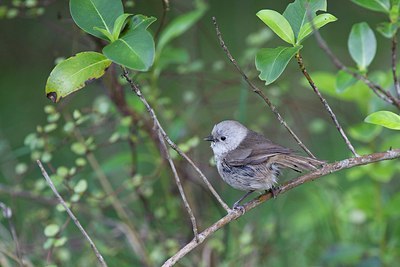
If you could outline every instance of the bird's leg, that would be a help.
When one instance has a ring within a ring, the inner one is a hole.
[[[233,208],[234,209],[242,209],[240,210],[244,209],[243,206],[240,205],[240,202],[243,200],[249,195],[255,191],[256,190],[251,190],[248,192],[237,201],[234,203]]]
[[[266,190],[266,192],[271,192],[272,195],[274,199],[276,198],[280,191],[280,187],[279,185],[275,186],[276,185],[272,186],[269,190]]]

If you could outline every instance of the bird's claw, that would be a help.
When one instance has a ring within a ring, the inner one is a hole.
[[[233,210],[238,211],[243,215],[244,213],[245,215],[245,210],[244,206],[240,205],[237,201],[235,204],[234,202],[233,209]]]

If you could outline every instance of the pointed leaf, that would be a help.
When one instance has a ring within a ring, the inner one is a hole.
[[[112,32],[113,40],[119,39],[118,38],[122,30],[127,22],[127,19],[132,16],[134,15],[132,14],[125,13],[125,14],[120,15],[116,20],[114,24],[114,27]]]
[[[297,38],[301,28],[308,22],[315,17],[317,11],[326,11],[327,5],[326,0],[297,0],[288,5],[283,14],[283,16],[287,19],[291,26],[293,30],[295,37]]]
[[[373,32],[366,22],[361,22],[363,23],[354,24],[350,33],[348,41],[348,47],[350,54],[353,59],[357,64],[359,69],[362,71],[366,70],[369,65],[372,61],[375,55],[377,45],[375,36]]]
[[[94,27],[93,29],[101,33],[105,37],[107,41],[112,42],[114,39],[113,35],[105,29],[97,27]]]
[[[297,42],[297,44],[299,44],[307,37],[312,33],[314,27],[315,29],[319,29],[328,23],[336,21],[337,19],[336,17],[328,13],[324,13],[317,16],[313,19],[312,23],[307,22],[307,23],[302,26],[298,35]]]
[[[265,9],[264,10],[260,10],[256,15],[273,31],[283,40],[288,43],[293,44],[295,43],[295,39],[293,31],[289,23],[286,18],[279,13],[273,10],[269,10]]]
[[[59,63],[51,72],[46,84],[46,96],[54,102],[58,102],[62,98],[84,87],[91,80],[101,77],[112,62],[103,55],[95,52],[82,52]]]
[[[152,35],[148,32],[146,28],[149,24],[146,27],[146,24],[142,24],[142,26],[132,28],[122,37],[103,48],[103,54],[110,59],[116,63],[127,67],[136,70],[143,71],[147,71],[152,65],[154,60],[155,48],[154,41]]]
[[[128,20],[127,24],[123,30],[120,35],[120,37],[122,37],[132,32],[137,28],[141,28],[146,29],[154,22],[157,20],[155,17],[149,17],[141,14],[137,14],[130,19]]]
[[[368,123],[380,125],[387,128],[396,130],[400,130],[400,116],[392,112],[388,111],[379,111],[371,114],[366,117],[364,121]]]
[[[121,0],[70,0],[70,9],[71,15],[76,24],[83,30],[88,33],[97,37],[108,41],[108,38],[102,33],[94,29],[94,27],[104,29],[111,34],[115,21],[119,16],[123,14],[123,8]]]
[[[286,67],[290,60],[303,46],[298,46],[294,47],[278,47],[273,49],[269,48],[260,49],[256,56],[256,68],[260,73],[259,77],[266,82],[267,85],[275,81],[282,73]]]
[[[160,52],[165,46],[168,43],[173,39],[181,35],[185,32],[201,18],[204,14],[207,8],[204,6],[200,5],[197,9],[193,11],[180,16],[171,21],[162,32],[158,41],[157,46],[157,54],[161,53]]]
[[[385,13],[389,13],[390,7],[390,1],[388,0],[350,0],[354,3],[367,9],[371,10]]]
[[[355,78],[350,74],[342,70],[340,70],[337,75],[336,78],[336,90],[339,94],[340,93],[344,91],[348,88],[353,85],[357,82],[357,79]]]

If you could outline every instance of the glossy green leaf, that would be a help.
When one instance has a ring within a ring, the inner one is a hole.
[[[319,29],[328,23],[336,21],[337,19],[336,17],[328,13],[324,13],[317,16],[313,19],[312,23],[307,22],[307,23],[302,26],[298,35],[297,42],[297,44],[299,44],[307,37],[313,32],[313,27],[315,27],[315,29]]]
[[[363,23],[354,24],[350,33],[348,41],[348,48],[351,56],[356,63],[357,63],[358,67],[361,71],[365,71],[374,58],[376,51],[377,45],[375,36],[373,32],[366,22],[361,22]]]
[[[291,27],[291,26],[285,17],[279,13],[273,10],[263,9],[265,10],[260,10],[256,15],[274,32],[283,40],[288,43],[293,44],[295,44],[295,40],[294,33]]]
[[[113,41],[118,39],[120,34],[127,22],[127,19],[132,16],[133,16],[133,14],[129,14],[125,13],[125,14],[120,15],[116,20],[114,24],[114,27],[112,33]]]
[[[58,102],[62,98],[84,87],[89,82],[102,76],[105,72],[112,62],[103,55],[95,52],[82,52],[59,63],[52,71],[47,81],[45,91],[48,98],[54,102]]]
[[[185,14],[178,17],[171,21],[161,33],[157,45],[157,54],[159,54],[162,49],[172,40],[177,37],[181,35],[194,25],[204,14],[206,10],[206,6],[200,5],[196,10]]]
[[[397,23],[383,22],[379,24],[378,24],[377,28],[376,28],[378,32],[382,34],[385,38],[391,39],[396,33],[399,27],[399,24]]]
[[[131,27],[122,37],[103,48],[103,54],[114,62],[134,70],[145,71],[149,69],[152,65],[154,60],[155,48],[153,37],[147,30],[147,27],[156,20],[151,16],[134,27]]]
[[[137,14],[127,20],[127,24],[126,25],[123,29],[120,35],[120,37],[122,37],[126,35],[131,33],[137,28],[147,29],[151,24],[157,20],[155,17],[149,17],[141,14]]]
[[[86,32],[90,34],[108,41],[109,38],[103,33],[93,28],[96,27],[105,30],[111,34],[114,26],[114,23],[119,16],[123,14],[123,8],[121,0],[70,0],[70,10],[72,18],[79,27]]]
[[[357,79],[350,74],[342,70],[341,70],[337,73],[336,80],[336,91],[340,93],[344,91],[351,86],[357,82]]]
[[[390,7],[390,1],[388,0],[350,0],[354,3],[367,9],[371,10],[385,13],[389,13]]]
[[[368,123],[380,125],[387,128],[396,130],[400,130],[400,116],[392,112],[388,111],[379,111],[371,114],[366,117],[364,121]]]
[[[268,48],[260,49],[256,56],[256,62],[255,60],[257,70],[260,71],[259,77],[266,82],[267,85],[275,81],[282,73],[286,67],[290,60],[303,46],[297,46],[295,47],[286,47]]]
[[[302,27],[310,21],[310,19],[314,19],[315,15],[317,11],[326,11],[327,5],[326,0],[297,0],[288,5],[283,14],[283,15],[288,21],[294,33],[295,38],[298,37]]]

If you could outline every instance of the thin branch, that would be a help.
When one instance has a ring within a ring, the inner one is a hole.
[[[132,81],[132,80],[129,76],[129,74],[125,68],[123,68],[123,76],[127,81],[132,89],[137,95],[146,107],[147,110],[154,122],[154,124],[159,130],[161,134],[170,147],[173,149],[190,164],[199,175],[208,188],[224,209],[228,212],[231,211],[229,207],[222,199],[216,191],[203,173],[189,157],[182,151],[179,148],[169,137],[164,130],[158,120],[153,109],[151,107],[147,101],[143,96],[141,91],[138,85]]]
[[[291,129],[280,114],[277,109],[275,105],[273,105],[269,98],[257,87],[250,81],[248,77],[239,66],[236,61],[231,54],[222,38],[220,30],[215,17],[212,17],[218,39],[222,48],[234,66],[251,88],[253,92],[259,95],[266,103],[270,108],[278,120],[288,131],[296,141],[299,146],[312,158],[316,158],[312,153],[302,142],[299,138]]]
[[[94,243],[86,232],[82,226],[79,221],[72,212],[55,187],[51,179],[44,168],[40,160],[37,160],[37,163],[46,181],[57,198],[60,203],[65,209],[70,217],[81,232],[86,239],[87,239],[97,258],[101,265],[102,266],[107,266],[106,262],[104,261],[103,257],[98,250]]]
[[[359,73],[348,68],[336,57],[325,41],[322,37],[318,30],[314,30],[314,32],[317,42],[321,49],[325,52],[337,69],[342,70],[353,76],[355,78],[363,82],[380,98],[384,101],[388,103],[393,105],[399,109],[400,109],[400,100],[395,97],[389,92],[385,90],[379,85],[375,83],[370,80],[365,76],[360,74]]]
[[[158,136],[160,140],[160,142],[164,150],[165,157],[166,157],[169,164],[174,175],[175,181],[183,201],[185,208],[187,211],[192,224],[192,228],[194,235],[195,239],[198,240],[198,230],[196,220],[193,212],[188,202],[184,191],[177,171],[173,161],[171,158],[170,154],[160,131],[159,132]]]
[[[350,158],[324,165],[321,169],[311,172],[289,181],[280,187],[277,194],[282,194],[305,183],[309,182],[338,171],[362,165],[365,165],[385,160],[392,160],[390,159],[400,158],[400,149],[396,149],[394,150],[390,150],[385,152],[375,153],[363,156]],[[270,199],[273,198],[272,193],[268,192],[243,205],[244,207],[244,212],[242,213],[238,210],[234,210],[219,220],[199,234],[199,243],[194,239],[183,247],[174,255],[167,260],[162,266],[165,267],[173,266],[178,261],[201,244],[206,239],[222,227],[244,215],[246,211],[248,211],[256,207]]]
[[[397,65],[397,31],[392,38],[392,58],[391,56],[392,62],[392,71],[394,84],[395,92],[397,93],[397,97],[400,98],[400,86],[399,81],[397,75],[397,69],[396,71]]]
[[[165,24],[165,20],[167,12],[170,10],[169,4],[169,0],[161,0],[163,7],[163,11],[161,17],[159,26],[154,36],[154,39],[157,40],[162,28],[163,28],[164,24]]]
[[[9,224],[11,235],[14,241],[15,247],[16,259],[18,262],[20,266],[24,266],[22,256],[21,250],[19,244],[18,238],[16,232],[15,227],[12,221],[12,212],[11,208],[10,208],[4,204],[5,203],[0,202],[0,208],[2,211],[3,217],[7,219]]]
[[[329,105],[326,100],[322,95],[312,79],[308,73],[303,62],[302,56],[301,56],[300,52],[297,52],[295,56],[297,60],[299,66],[304,76],[305,76],[309,83],[312,88],[319,98],[322,103],[329,114],[337,129],[344,140],[349,149],[353,154],[353,155],[357,157],[359,156],[356,152],[353,146],[349,140],[347,136],[343,130],[336,117],[336,116]]]

